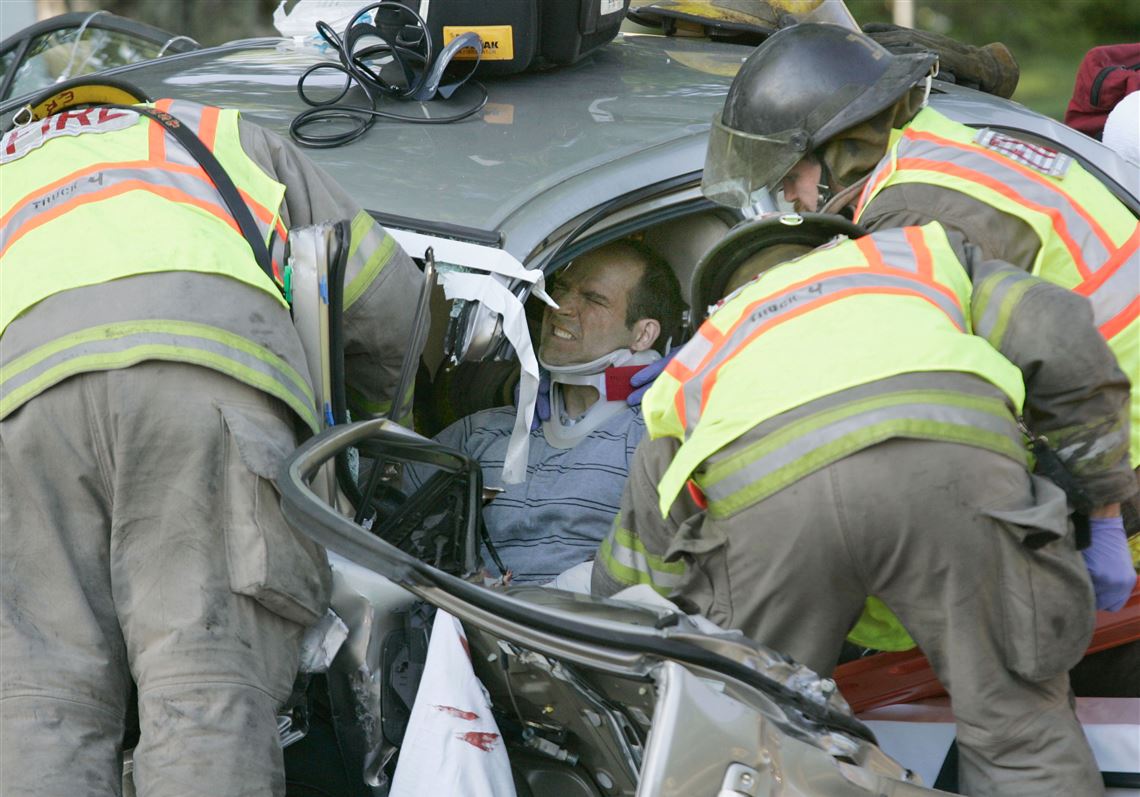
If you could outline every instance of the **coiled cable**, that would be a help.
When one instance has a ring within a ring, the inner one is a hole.
[[[488,100],[488,91],[482,83],[470,79],[479,62],[480,48],[475,46],[477,56],[470,71],[459,80],[446,86],[438,85],[446,63],[463,42],[454,42],[441,54],[440,63],[434,63],[432,40],[424,19],[414,10],[394,0],[383,0],[366,5],[355,15],[341,36],[321,20],[315,25],[318,33],[337,55],[340,63],[324,62],[309,67],[298,80],[297,91],[302,101],[311,107],[295,116],[289,127],[290,135],[297,143],[310,148],[329,148],[346,144],[362,136],[381,118],[420,124],[447,124],[467,118],[481,110]],[[386,99],[425,102],[438,92],[446,98],[468,81],[481,93],[479,99],[463,111],[445,116],[412,116],[378,109],[378,105]],[[321,101],[313,98],[305,89],[306,79],[322,70],[344,74],[344,85],[334,98]],[[389,81],[372,64],[395,64],[404,78],[403,85]],[[342,102],[354,86],[361,89],[368,101],[367,106]],[[333,133],[315,133],[312,126],[347,121],[350,127]],[[374,13],[375,23],[360,20]]]

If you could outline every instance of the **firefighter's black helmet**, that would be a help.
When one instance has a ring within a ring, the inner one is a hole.
[[[755,190],[774,190],[793,165],[839,133],[866,120],[895,103],[931,71],[938,58],[932,53],[892,54],[863,33],[832,24],[801,23],[779,31],[767,39],[746,59],[729,89],[723,111],[714,118],[705,165],[702,192],[716,202],[738,208],[748,206]]]
[[[707,316],[709,306],[718,303],[729,291],[730,283],[739,268],[753,257],[776,247],[790,245],[802,249],[794,257],[839,238],[856,239],[867,233],[862,227],[840,215],[813,213],[785,213],[769,215],[744,221],[734,227],[702,256],[693,273],[690,286],[692,324],[694,329],[702,323]],[[776,258],[762,266],[761,271],[778,264],[782,259]]]

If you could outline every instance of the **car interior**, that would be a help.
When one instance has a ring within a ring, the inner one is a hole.
[[[431,297],[431,326],[416,382],[415,429],[429,438],[460,418],[481,410],[512,403],[514,387],[518,379],[518,365],[510,348],[482,361],[453,363],[444,353],[443,346],[450,308],[438,286]],[[730,211],[705,207],[682,216],[661,221],[651,219],[638,227],[635,220],[598,225],[566,251],[575,256],[621,238],[638,240],[662,256],[673,269],[679,281],[684,301],[689,304],[691,276],[702,254],[723,236],[739,219]],[[537,343],[543,304],[532,296],[525,304],[533,342]],[[553,266],[543,266],[549,275],[568,264],[571,258],[559,258]],[[679,345],[690,333],[686,322],[679,339],[673,339],[671,346]]]
[[[509,655],[501,641],[472,628],[470,640],[479,676],[491,691],[501,731],[514,740],[510,755],[518,795],[557,794],[591,797],[605,793],[632,793],[637,789],[635,759],[639,759],[654,706],[644,686],[617,678],[549,678],[542,656]],[[364,643],[350,637],[345,647],[360,667],[368,664],[367,648],[380,648],[373,679],[381,682],[376,712],[382,719],[379,738],[366,738],[359,727],[338,714],[334,706],[348,702],[353,688],[340,667],[318,676],[307,688],[307,734],[285,750],[289,795],[361,793],[354,763],[368,758],[368,748],[385,750],[388,756],[374,764],[380,782],[406,731],[430,636],[429,614],[405,592],[365,624],[370,638]],[[356,449],[359,488],[356,521],[393,545],[446,573],[467,577],[480,566],[474,536],[482,533],[482,521],[474,504],[482,482],[478,469],[470,473],[440,452],[428,454],[410,442],[406,447],[390,440],[364,442]],[[453,363],[443,350],[452,309],[437,284],[431,296],[431,326],[416,382],[414,418],[417,433],[429,438],[451,422],[482,409],[512,403],[519,367],[510,347],[480,361]],[[614,218],[597,224],[565,250],[569,254],[543,267],[550,275],[584,252],[622,238],[633,238],[655,250],[674,268],[687,304],[691,276],[702,254],[738,221],[731,212],[705,206],[676,218],[661,219],[652,212],[633,219]],[[428,458],[438,467],[413,496],[383,486],[385,469],[415,461],[420,469]],[[564,724],[543,716],[544,707],[584,701],[621,726],[619,731],[582,721],[583,714]],[[574,599],[539,587],[510,587],[509,594],[525,602],[540,604]],[[603,610],[626,622],[658,624],[664,620],[655,613],[614,604]],[[533,340],[537,342],[543,303],[530,296],[525,306]],[[343,597],[337,613],[352,614],[352,604]],[[478,531],[463,521],[478,517]],[[591,759],[578,766],[578,752]],[[371,612],[373,607],[359,604],[358,611]]]

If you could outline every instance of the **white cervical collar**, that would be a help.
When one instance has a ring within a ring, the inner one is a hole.
[[[607,400],[606,373],[607,368],[634,365],[647,365],[659,359],[661,355],[652,349],[635,353],[626,348],[621,348],[587,363],[553,366],[539,358],[540,365],[550,373],[551,383],[550,401],[551,405],[550,418],[543,423],[543,431],[548,444],[556,448],[571,448],[606,421],[623,410],[627,405],[624,399],[612,401]],[[570,422],[564,422],[564,405],[561,386],[565,384],[592,386],[599,392],[599,399],[580,417]]]

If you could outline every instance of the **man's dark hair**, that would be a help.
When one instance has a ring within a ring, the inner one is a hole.
[[[662,328],[660,334],[654,345],[655,349],[663,353],[666,343],[678,333],[685,304],[682,297],[679,281],[667,261],[653,249],[638,241],[626,239],[617,243],[632,253],[644,264],[641,277],[628,296],[625,324],[629,328],[639,319],[648,318],[657,320]]]

